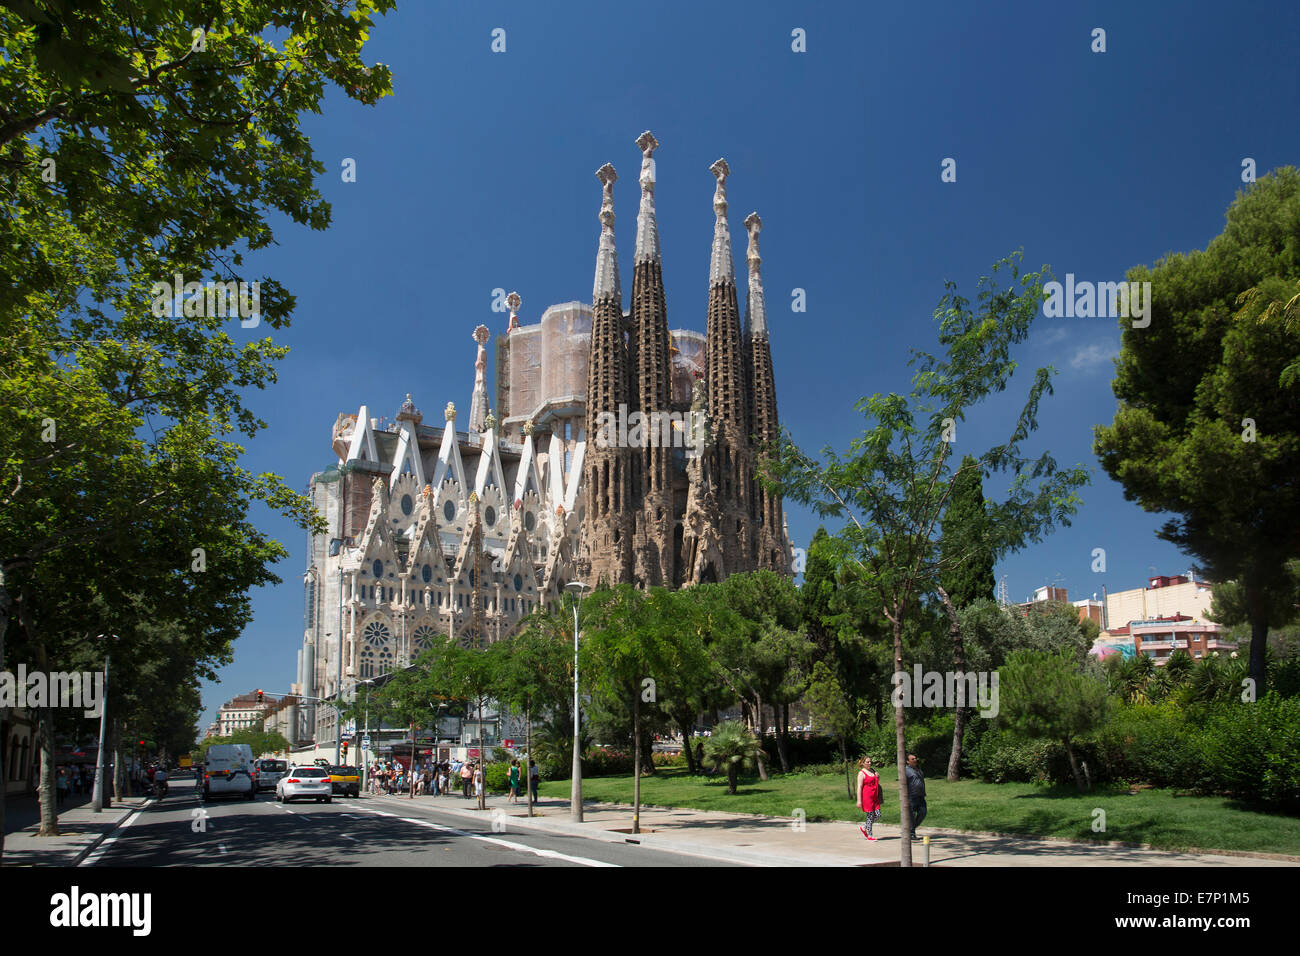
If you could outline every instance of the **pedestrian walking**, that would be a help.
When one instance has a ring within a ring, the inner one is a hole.
[[[460,773],[462,794],[462,799],[469,799],[473,765],[468,762],[462,765]]]
[[[920,826],[927,813],[926,796],[924,777],[915,754],[908,754],[905,769],[909,800],[911,807],[911,837],[915,838],[916,828]]]
[[[512,759],[509,771],[509,787],[510,795],[507,802],[514,804],[518,804],[518,800],[520,785],[520,769],[518,759]]]
[[[59,768],[56,780],[57,799],[56,808],[61,808],[64,804],[68,794],[69,786],[69,780],[68,773],[66,768]]]
[[[883,790],[880,784],[878,775],[874,770],[870,756],[864,756],[860,762],[860,768],[857,778],[858,805],[865,815],[865,823],[858,827],[868,841],[875,841],[873,827],[880,817],[883,809]]]
[[[473,779],[474,783],[475,798],[483,797],[484,791],[484,766],[480,763],[476,763],[474,775]]]
[[[531,797],[534,803],[538,800],[538,788],[540,777],[540,771],[534,760],[530,757],[528,760],[528,774],[529,786]]]

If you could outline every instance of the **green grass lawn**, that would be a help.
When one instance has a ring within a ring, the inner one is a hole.
[[[1143,790],[1133,795],[1125,788],[1099,788],[1085,795],[1073,789],[1021,783],[991,784],[969,779],[953,783],[932,776],[926,780],[928,812],[924,826],[1094,841],[1144,843],[1167,850],[1219,849],[1300,855],[1300,817],[1253,809],[1227,798],[1186,795],[1167,790]],[[850,800],[844,777],[797,774],[772,775],[767,782],[742,776],[736,795],[728,795],[725,777],[689,776],[684,769],[671,768],[641,779],[642,804],[789,817],[802,807],[808,821],[861,821],[862,816]],[[632,800],[632,777],[584,778],[584,798],[629,805]],[[891,766],[880,773],[885,792],[883,823],[898,824],[897,774]],[[549,798],[568,798],[569,780],[542,782],[539,793]],[[1092,832],[1095,808],[1105,810],[1106,833]]]

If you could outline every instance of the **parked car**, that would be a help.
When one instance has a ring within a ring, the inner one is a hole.
[[[222,744],[209,747],[202,777],[202,796],[205,801],[217,796],[241,796],[252,801],[256,795],[255,769],[250,746],[246,744]]]
[[[255,761],[255,778],[258,791],[267,790],[274,790],[279,780],[288,770],[288,762],[281,759],[267,758]]]
[[[280,778],[276,785],[276,801],[287,803],[299,798],[314,799],[319,802],[330,803],[333,790],[330,776],[327,770],[319,767],[296,766],[289,769],[285,775]]]
[[[360,775],[358,767],[346,766],[332,766],[329,771],[332,788],[332,793],[345,796],[359,797],[360,787]]]

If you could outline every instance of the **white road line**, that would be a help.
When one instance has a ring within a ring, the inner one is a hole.
[[[223,844],[218,844],[218,847],[221,854],[225,854],[228,852],[226,846]]]
[[[361,842],[357,838],[347,834],[340,834],[341,837],[347,839],[351,840],[355,842]]]
[[[106,839],[104,843],[79,865],[84,866],[90,866],[95,864],[98,860],[108,849],[113,842],[117,840],[123,830],[133,824],[142,811],[143,807],[127,817],[112,835]]]
[[[414,818],[400,818],[404,822],[426,827],[459,836],[467,837],[515,851],[528,853],[551,859],[561,860],[591,867],[617,867],[621,865],[588,858],[569,855],[550,850],[541,849],[521,844],[469,832]]]

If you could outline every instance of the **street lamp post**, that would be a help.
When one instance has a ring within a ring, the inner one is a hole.
[[[576,822],[583,822],[582,798],[582,775],[580,745],[580,709],[579,686],[579,607],[582,594],[591,589],[589,585],[581,582],[571,582],[565,585],[565,590],[574,595],[574,703],[573,710],[574,726],[573,755],[571,779],[571,817]]]
[[[365,708],[363,746],[369,739],[368,710],[368,699],[369,687],[375,682],[371,679],[365,679],[360,682],[366,686],[365,701]],[[369,749],[367,746],[362,752],[362,763],[361,786],[363,791],[368,791],[368,779]]]
[[[104,746],[106,727],[108,680],[110,656],[106,651],[104,670],[104,692],[100,700],[101,716],[93,797],[93,811],[97,813],[102,812],[104,804]]]

